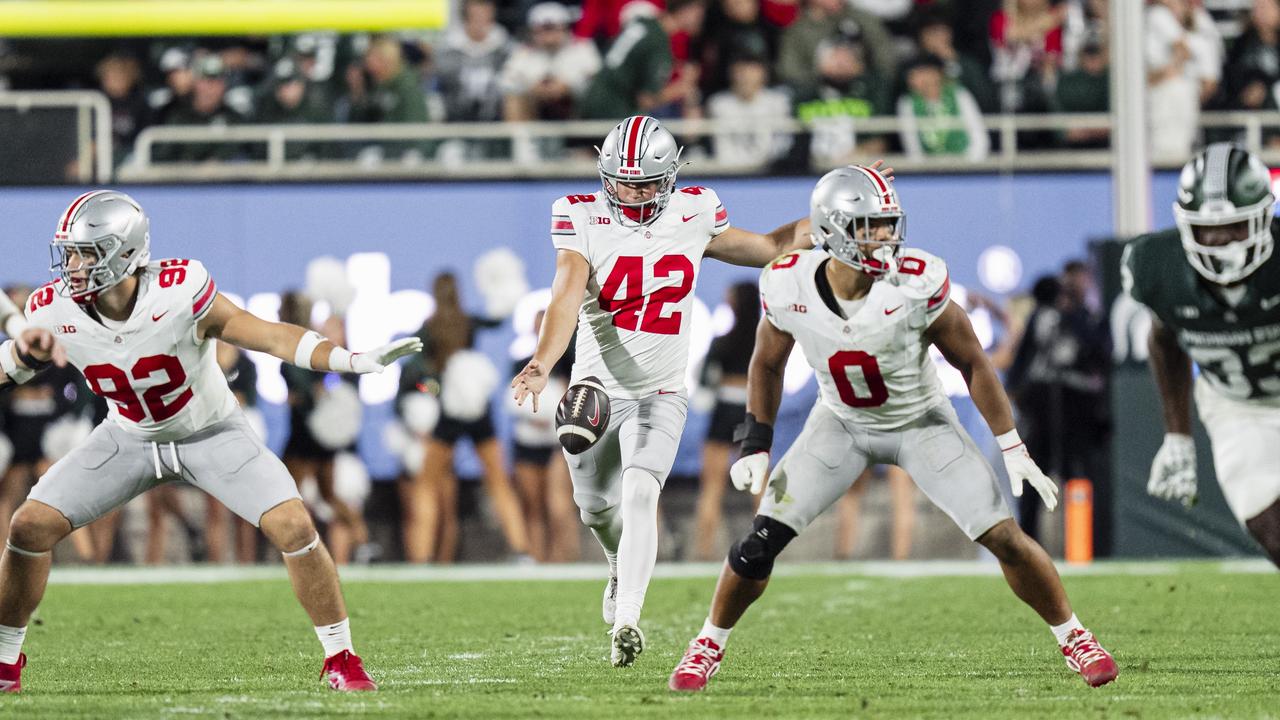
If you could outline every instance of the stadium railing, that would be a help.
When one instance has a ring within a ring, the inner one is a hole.
[[[11,160],[20,161],[25,149],[15,146],[25,142],[48,148],[39,140],[53,133],[44,122],[24,123],[23,118],[36,110],[64,110],[73,114],[75,144],[74,169],[66,179],[84,183],[110,181],[113,174],[113,139],[111,129],[111,108],[107,97],[99,91],[0,91],[0,127],[11,150],[9,154]],[[29,132],[19,132],[19,125],[26,125]]]

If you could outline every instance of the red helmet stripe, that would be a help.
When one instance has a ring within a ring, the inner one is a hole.
[[[630,165],[634,166],[639,164],[640,155],[639,148],[639,142],[641,135],[641,130],[646,123],[647,117],[636,116],[629,119],[631,125],[627,132],[626,155],[624,159]]]
[[[68,208],[65,212],[59,225],[59,232],[64,233],[68,232],[70,223],[73,221],[75,213],[83,203],[93,196],[108,191],[102,190],[95,190],[83,194],[76,199]]]
[[[890,204],[893,202],[891,193],[888,186],[878,172],[862,166],[853,166],[857,169],[861,171],[868,176],[879,189],[881,194],[881,200],[882,204]]]

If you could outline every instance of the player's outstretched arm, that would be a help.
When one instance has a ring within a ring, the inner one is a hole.
[[[240,308],[219,293],[211,309],[197,324],[197,336],[203,338],[212,337],[248,350],[263,352],[300,367],[325,372],[357,373],[361,374],[379,372],[399,358],[421,351],[421,340],[416,337],[397,340],[365,353],[353,353],[300,326],[264,320]]]
[[[739,459],[730,467],[730,478],[736,488],[756,495],[762,491],[768,475],[774,423],[781,400],[785,367],[794,343],[793,336],[777,328],[766,318],[762,318],[758,326],[755,346],[748,369],[748,394],[747,413],[744,422],[735,430],[734,441],[739,444]]]
[[[25,383],[42,370],[52,364],[64,366],[67,361],[65,350],[57,341],[52,332],[40,327],[26,327],[19,331],[17,336],[0,344],[0,385]]]
[[[978,340],[967,315],[958,304],[949,301],[947,306],[926,330],[925,339],[937,347],[947,361],[963,375],[972,398],[1000,445],[1014,496],[1021,496],[1023,483],[1028,483],[1037,491],[1048,510],[1052,511],[1057,505],[1058,486],[1036,465],[1018,434],[1014,425],[1011,406],[994,368]]]
[[[552,296],[544,317],[536,349],[532,359],[512,380],[510,386],[514,391],[514,398],[518,405],[522,405],[526,397],[532,396],[533,410],[537,412],[539,405],[539,395],[545,387],[551,369],[564,353],[576,327],[578,315],[585,293],[591,266],[584,256],[573,250],[559,249],[557,253],[556,270],[552,288]]]
[[[1178,343],[1174,332],[1153,316],[1151,332],[1148,339],[1149,361],[1160,394],[1166,433],[1162,444],[1153,461],[1148,480],[1147,492],[1151,495],[1163,499],[1179,501],[1186,506],[1194,504],[1197,492],[1195,445],[1191,433],[1191,415],[1190,404],[1192,377],[1190,358]]]

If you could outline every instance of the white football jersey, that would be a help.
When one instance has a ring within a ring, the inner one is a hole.
[[[202,263],[193,260],[171,259],[151,262],[139,277],[139,295],[132,316],[115,330],[96,319],[74,300],[58,292],[61,279],[37,289],[27,301],[26,312],[30,324],[51,330],[65,349],[71,363],[82,372],[94,393],[109,400],[109,418],[129,433],[151,441],[176,441],[229,417],[237,405],[217,362],[214,341],[196,339],[196,323],[210,310],[218,290]]]
[[[662,214],[646,227],[620,227],[602,194],[568,196],[553,203],[551,233],[554,247],[580,253],[592,268],[580,314],[572,382],[588,376],[598,377],[611,398],[637,399],[659,392],[679,392],[684,390],[690,343],[689,332],[697,274],[707,243],[729,227],[727,214],[714,191],[703,187],[685,187],[674,192]]]
[[[924,332],[949,303],[950,282],[944,261],[928,253],[910,247],[902,252],[896,277],[875,281],[860,308],[847,320],[830,307],[818,285],[822,281],[827,297],[835,301],[819,272],[825,272],[824,261],[839,262],[818,249],[783,255],[763,270],[759,287],[766,316],[773,325],[794,338],[819,380],[820,400],[842,418],[872,429],[891,430],[904,426],[937,405],[948,402],[929,354]]]

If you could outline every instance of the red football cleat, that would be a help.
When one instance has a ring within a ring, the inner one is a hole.
[[[1118,668],[1112,656],[1097,642],[1092,633],[1084,629],[1076,629],[1069,635],[1067,644],[1061,647],[1067,665],[1071,670],[1080,674],[1086,683],[1092,687],[1099,687],[1113,681],[1118,675]]]
[[[709,681],[718,671],[724,655],[720,647],[709,638],[699,637],[693,641],[687,649],[682,659],[669,678],[669,688],[674,691],[702,691]]]
[[[372,691],[377,689],[377,685],[364,669],[361,658],[347,649],[326,659],[321,677],[326,679],[332,689],[340,691]]]
[[[12,664],[0,663],[0,692],[17,693],[21,691],[21,670],[26,664],[26,658],[25,654],[20,654],[17,662]]]

